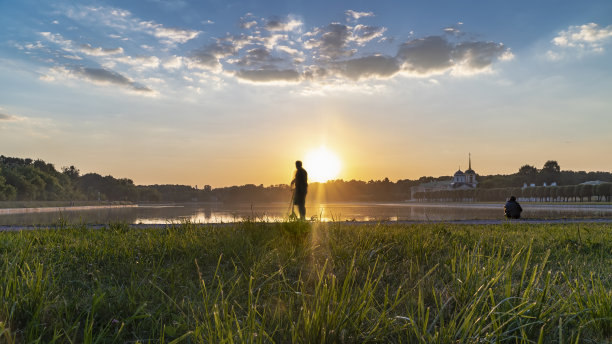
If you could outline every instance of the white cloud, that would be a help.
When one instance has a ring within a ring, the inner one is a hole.
[[[190,30],[175,28],[164,28],[161,24],[157,24],[157,27],[154,28],[154,36],[163,40],[161,41],[169,44],[176,43],[184,43],[188,41],[197,37],[201,32],[199,31]]]
[[[370,17],[374,16],[374,13],[372,12],[361,12],[350,10],[344,11],[347,18],[347,21],[353,20],[357,20],[363,17]]]
[[[85,54],[93,56],[108,56],[112,55],[123,54],[123,48],[120,47],[116,48],[111,48],[93,47],[89,44],[84,44],[79,47],[79,51]]]
[[[60,46],[64,49],[70,51],[70,50],[73,44],[71,40],[66,39],[60,34],[55,34],[48,32],[40,32],[40,36],[41,35],[49,41],[56,44]]]
[[[143,32],[158,38],[162,43],[169,44],[184,43],[197,37],[202,32],[194,30],[179,28],[166,27],[153,21],[147,21],[134,17],[130,11],[111,7],[100,6],[96,7],[92,6],[78,6],[66,9],[66,15],[71,19],[84,22],[95,25],[102,25],[123,31]]]
[[[576,26],[570,26],[567,30],[559,32],[559,34],[552,41],[553,44],[562,48],[577,48],[589,52],[601,52],[604,50],[603,45],[611,39],[612,35],[612,24],[606,27],[602,27],[595,23],[587,23],[587,24]]]
[[[162,66],[166,69],[171,70],[175,70],[181,68],[183,64],[183,57],[174,55],[174,56],[167,58],[162,64]]]
[[[302,55],[304,54],[300,51],[296,49],[283,45],[277,45],[275,48],[276,50],[281,51],[293,56],[298,55]]]
[[[126,64],[136,68],[140,70],[157,68],[160,64],[160,59],[155,56],[122,56],[120,57],[115,57],[109,60],[116,62]]]
[[[383,27],[369,26],[358,24],[360,25],[356,25],[353,31],[353,35],[352,39],[359,44],[362,45],[372,40],[377,38],[381,38],[386,30],[387,29]]]
[[[293,70],[265,69],[258,69],[256,70],[241,70],[236,72],[236,77],[243,80],[254,82],[263,82],[267,83],[282,82],[298,82],[300,79],[300,75],[297,71]]]

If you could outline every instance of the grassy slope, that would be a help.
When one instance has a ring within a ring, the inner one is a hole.
[[[247,223],[225,226],[201,226],[186,224],[161,230],[132,230],[118,224],[102,230],[72,229],[0,233],[0,342],[173,342],[345,342],[349,343],[370,342],[446,343],[451,342],[541,342],[545,343],[600,342],[612,341],[612,227],[608,224],[538,225],[512,224],[479,226],[438,224],[400,225],[359,225],[284,223],[275,224]]]

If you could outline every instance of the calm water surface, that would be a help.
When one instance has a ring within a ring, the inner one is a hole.
[[[208,205],[200,204],[191,204],[167,206],[143,206],[127,208],[107,208],[92,210],[68,210],[36,213],[6,214],[0,215],[0,225],[50,225],[65,221],[70,224],[104,224],[118,222],[134,224],[152,224],[175,223],[187,221],[195,223],[223,223],[241,221],[249,219],[260,221],[279,221],[287,218],[290,210],[286,203],[269,203],[265,204]],[[340,204],[324,204],[307,206],[307,218],[315,217],[325,221],[401,221],[405,220],[424,221],[475,220],[500,219],[503,215],[503,204],[425,204],[403,203],[342,203]],[[584,206],[552,205],[524,205],[523,218],[530,219],[597,218],[612,218],[612,205]]]

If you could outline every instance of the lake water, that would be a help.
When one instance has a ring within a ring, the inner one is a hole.
[[[260,221],[279,221],[287,218],[290,211],[287,203],[270,203],[266,204],[243,204],[231,205],[213,204],[190,204],[167,206],[143,206],[123,208],[108,208],[80,210],[63,209],[62,211],[35,212],[15,214],[0,214],[0,225],[6,226],[25,225],[50,225],[65,221],[70,224],[105,224],[118,222],[134,224],[159,224],[189,221],[195,223],[227,223],[250,219]],[[503,218],[503,204],[430,204],[408,203],[340,203],[338,204],[323,204],[307,206],[307,218],[315,217],[325,221],[440,221],[465,220],[494,220]],[[604,218],[612,219],[612,205],[551,205],[523,204],[523,218],[528,219]]]

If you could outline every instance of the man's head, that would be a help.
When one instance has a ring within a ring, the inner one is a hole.
[[[510,199],[509,200],[514,202],[515,200],[516,202],[516,197],[514,196],[510,196]]]
[[[299,160],[298,159],[295,163],[296,168],[301,168],[302,166],[302,162]]]

